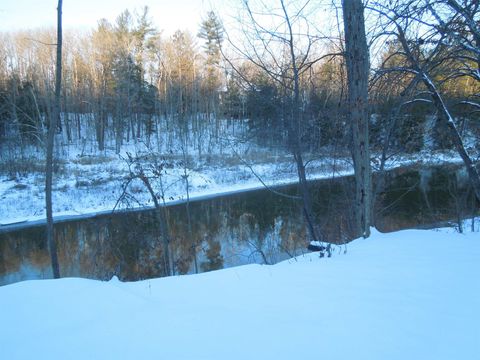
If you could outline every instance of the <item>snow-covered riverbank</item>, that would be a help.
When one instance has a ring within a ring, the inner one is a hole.
[[[181,276],[128,283],[115,280],[107,282],[70,278],[58,280],[28,281],[0,287],[0,359],[210,359],[370,359],[436,359],[474,359],[480,352],[480,288],[478,278],[480,270],[480,245],[478,233],[460,234],[444,229],[435,231],[410,230],[387,234],[373,233],[372,238],[356,240],[330,259],[320,258],[314,253],[271,266],[250,265],[197,275]]]
[[[63,169],[54,179],[53,205],[55,218],[66,218],[111,211],[116,205],[118,210],[128,206],[124,203],[116,204],[122,193],[122,185],[129,174],[127,163],[118,157],[110,156],[94,158],[73,157],[63,163]],[[297,182],[296,169],[293,161],[287,154],[271,154],[260,156],[262,149],[256,149],[258,155],[245,153],[241,157],[226,154],[216,162],[193,161],[187,169],[190,199],[194,199],[262,188],[266,183],[270,186],[290,184]],[[45,219],[44,178],[42,173],[37,172],[22,177],[10,178],[5,175],[0,176],[0,226],[26,221],[32,224]],[[350,158],[335,158],[325,157],[309,161],[307,169],[308,179],[322,179],[347,175],[352,173]],[[182,161],[173,161],[162,177],[166,203],[184,201],[186,197],[185,168],[180,165]],[[415,164],[433,165],[447,163],[458,163],[459,159],[453,152],[447,153],[424,153],[393,158],[388,163],[388,169]],[[132,196],[128,205],[133,208],[152,207],[153,202],[146,188],[139,181],[130,183],[129,192]]]

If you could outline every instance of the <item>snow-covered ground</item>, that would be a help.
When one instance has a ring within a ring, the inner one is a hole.
[[[106,282],[72,278],[53,280],[28,281],[0,287],[0,359],[243,359],[364,359],[373,360],[436,359],[478,359],[480,352],[480,243],[478,233],[458,234],[446,229],[434,231],[410,230],[387,234],[374,233],[369,239],[356,240],[331,258],[320,258],[314,253],[270,266],[250,265],[207,273],[127,283],[120,282],[116,279]]]
[[[225,146],[221,152],[217,150],[209,159],[205,156],[201,158],[191,153],[186,171],[188,175],[190,198],[194,198],[255,189],[263,187],[262,181],[270,186],[294,183],[298,180],[293,158],[285,152],[249,145],[242,145],[233,150]],[[125,160],[127,151],[136,154],[147,154],[146,149],[138,145],[124,148],[120,156],[115,155],[113,149],[100,155],[79,156],[78,151],[68,149],[68,155],[62,159],[61,170],[54,176],[53,199],[54,217],[75,216],[110,211],[117,205],[117,209],[128,206],[124,203],[116,204],[122,193],[122,186],[129,174],[127,164]],[[6,174],[0,175],[0,226],[19,222],[45,219],[44,174],[39,171],[12,178]],[[167,154],[167,166],[162,177],[166,203],[186,199],[185,167],[181,153]],[[351,160],[347,157],[334,158],[325,155],[320,158],[310,159],[307,169],[309,179],[318,179],[352,174]],[[459,158],[453,152],[441,153],[426,152],[409,156],[398,156],[389,160],[388,168],[417,164],[435,164],[459,162]],[[145,186],[138,180],[130,184],[128,191],[131,196],[129,207],[146,207],[153,206],[152,200]]]

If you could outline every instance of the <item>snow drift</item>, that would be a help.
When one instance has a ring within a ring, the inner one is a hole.
[[[71,278],[56,280],[30,281],[0,287],[0,359],[296,359],[474,359],[480,354],[480,238],[477,233],[462,235],[448,230],[434,231],[411,230],[387,234],[375,232],[368,240],[357,240],[340,250],[331,258],[320,258],[314,253],[271,266],[250,265],[202,274],[126,283],[113,279],[108,282]]]

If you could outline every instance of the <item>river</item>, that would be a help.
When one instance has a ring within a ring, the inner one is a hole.
[[[275,194],[266,189],[257,190],[193,201],[188,205],[191,220],[188,224],[187,204],[175,204],[166,208],[170,242],[171,266],[175,274],[182,274],[207,271],[250,263],[274,263],[307,252],[306,233],[298,201]],[[105,280],[115,275],[122,280],[129,281],[164,276],[162,241],[155,210],[110,213],[55,223],[55,229],[61,273],[63,277],[81,277]],[[409,228],[427,228],[451,223],[458,227],[462,220],[473,216],[478,206],[469,185],[466,173],[460,166],[420,168],[399,168],[386,173],[384,190],[378,194],[374,209],[375,226],[379,231],[386,232]],[[0,232],[0,286],[24,280],[51,278],[50,260],[45,239],[45,225],[34,225]],[[314,211],[322,237],[327,241],[335,244],[333,256],[343,251],[347,243],[352,240],[351,230],[353,187],[352,176],[311,182],[311,187],[314,200]],[[297,194],[297,185],[281,186],[275,189],[289,195]]]

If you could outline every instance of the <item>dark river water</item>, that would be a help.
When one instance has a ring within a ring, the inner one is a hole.
[[[296,200],[278,195],[266,190],[257,190],[197,201],[189,203],[190,225],[188,221],[186,204],[168,206],[166,215],[170,242],[171,267],[175,274],[201,272],[250,263],[273,263],[307,252],[308,243],[300,206]],[[165,275],[162,240],[155,210],[146,210],[102,215],[85,219],[56,223],[55,228],[61,275],[65,277],[82,277],[98,279],[110,279],[114,274],[122,280],[137,280]],[[375,226],[379,231],[386,232],[409,228],[426,228],[448,223],[458,227],[462,220],[473,216],[478,208],[469,185],[466,173],[461,167],[411,168],[396,169],[386,174],[384,191],[379,191],[374,209]],[[51,278],[51,270],[44,225],[0,232],[0,285],[31,279]],[[342,245],[352,240],[352,220],[353,178],[346,177],[312,182],[311,187],[314,199],[314,211],[323,239],[337,245],[333,251],[341,251]],[[280,187],[276,190],[292,195],[297,194],[297,185]]]

